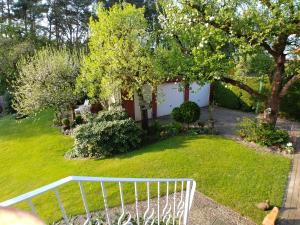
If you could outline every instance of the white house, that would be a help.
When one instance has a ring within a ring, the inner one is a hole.
[[[199,107],[204,107],[209,105],[210,88],[210,84],[206,84],[201,86],[194,82],[188,87],[183,88],[180,82],[167,82],[158,86],[156,93],[150,95],[150,100],[152,107],[148,111],[148,117],[153,118],[170,115],[174,108],[180,106],[183,102],[188,101],[192,101],[198,104]],[[141,120],[141,114],[137,95],[135,93],[133,100],[122,100],[122,106],[128,113],[131,117],[138,121]]]

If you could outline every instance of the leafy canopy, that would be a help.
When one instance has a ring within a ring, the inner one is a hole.
[[[300,6],[299,1],[291,0],[278,1],[262,0],[197,0],[175,1],[168,0],[163,2],[163,9],[160,14],[159,18],[162,29],[161,36],[162,40],[167,42],[173,47],[165,49],[175,52],[177,56],[175,59],[181,58],[185,56],[190,59],[190,69],[186,71],[181,67],[183,73],[187,74],[189,78],[197,80],[217,79],[223,76],[233,75],[236,66],[242,58],[260,53],[264,51],[272,57],[276,57],[282,50],[287,54],[292,54],[295,47],[299,45]],[[286,43],[280,42],[286,38]]]
[[[151,52],[151,37],[147,30],[147,22],[144,16],[144,9],[128,4],[116,4],[109,9],[104,9],[100,4],[97,11],[97,20],[90,19],[90,32],[89,47],[90,53],[83,60],[83,64],[80,75],[77,81],[77,88],[79,91],[83,88],[91,99],[106,99],[115,93],[115,91],[123,91],[127,93],[128,97],[132,97],[134,91],[141,89],[146,84],[152,84],[158,81],[158,77],[154,69],[153,60],[153,56]]]

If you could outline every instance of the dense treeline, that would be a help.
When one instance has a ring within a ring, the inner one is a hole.
[[[90,17],[94,17],[98,2],[98,0],[0,0],[0,60],[1,64],[0,71],[0,95],[2,95],[8,90],[12,88],[11,82],[15,80],[17,73],[17,63],[22,56],[33,54],[34,50],[39,49],[44,46],[51,46],[57,48],[66,47],[70,49],[87,49],[88,25]],[[103,1],[103,7],[108,8],[120,1],[112,0],[107,1]],[[153,7],[147,1],[146,6],[147,9],[145,15],[151,17],[153,13],[150,8]],[[144,1],[138,0],[128,1],[139,7],[145,6]]]

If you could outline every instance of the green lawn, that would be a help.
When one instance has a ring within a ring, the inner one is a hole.
[[[219,137],[199,136],[179,136],[151,145],[130,153],[104,160],[65,160],[63,154],[72,147],[72,138],[61,135],[57,129],[51,127],[51,112],[46,112],[34,119],[27,119],[17,122],[13,119],[8,117],[0,119],[0,191],[0,201],[5,200],[67,176],[72,175],[129,177],[188,177],[197,180],[197,189],[218,202],[230,207],[260,224],[265,213],[254,208],[256,203],[269,198],[276,205],[281,205],[290,166],[290,160],[282,157],[265,153],[258,153],[233,141]],[[77,214],[83,212],[78,185],[68,185],[60,190],[63,194],[63,201],[69,214]],[[53,201],[55,193],[50,193],[33,200],[44,219],[58,219],[59,213],[57,204]],[[99,184],[85,184],[90,209],[94,209],[100,205]],[[118,203],[116,188],[109,186],[108,193],[114,205]],[[125,199],[133,201],[132,186],[124,186]]]

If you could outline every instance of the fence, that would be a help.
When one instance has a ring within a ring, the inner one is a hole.
[[[188,225],[188,219],[194,195],[196,184],[194,180],[190,179],[155,179],[151,178],[147,179],[139,178],[114,178],[96,177],[74,176],[69,176],[27,193],[0,203],[0,206],[4,207],[13,206],[16,204],[23,202],[27,202],[32,212],[38,216],[34,205],[32,199],[46,192],[53,191],[60,209],[64,223],[67,224],[71,224],[71,223],[63,204],[61,198],[58,188],[68,183],[73,182],[78,183],[83,205],[85,210],[86,219],[83,224],[88,224],[92,219],[84,189],[83,182],[99,182],[99,191],[103,198],[103,203],[105,215],[105,223],[96,222],[96,224],[119,225],[133,225],[131,224],[144,225],[150,224],[165,225],[169,224],[176,225]],[[117,223],[112,222],[112,215],[111,215],[106,192],[106,185],[109,183],[117,183],[119,191],[121,213]],[[135,206],[134,213],[128,211],[124,200],[123,184],[132,182],[135,199]],[[139,208],[141,196],[139,196],[139,186],[142,182],[146,187],[146,204],[147,206],[145,210]],[[157,197],[151,199],[150,192],[150,185],[156,185]],[[166,196],[162,196],[162,184],[164,184]],[[171,191],[171,186],[175,188]],[[163,197],[165,201],[161,201]],[[155,200],[156,204],[152,204]]]

